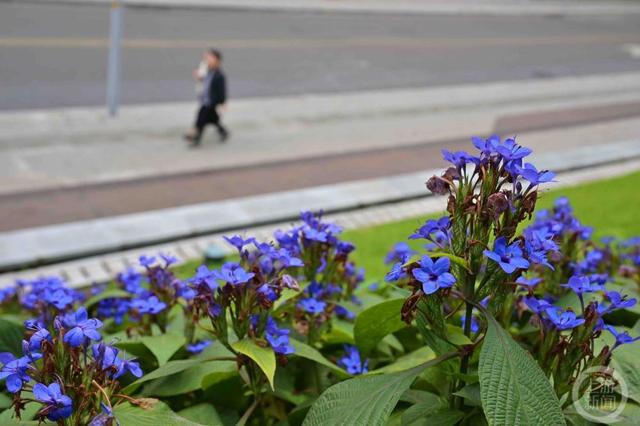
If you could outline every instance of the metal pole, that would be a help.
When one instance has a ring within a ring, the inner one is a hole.
[[[121,71],[121,46],[122,32],[123,10],[118,1],[114,0],[111,5],[110,18],[110,39],[108,60],[107,83],[107,104],[109,115],[113,117],[117,114],[119,104]]]

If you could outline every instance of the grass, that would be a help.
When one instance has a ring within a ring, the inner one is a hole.
[[[593,226],[595,230],[594,237],[611,236],[626,238],[640,234],[640,171],[628,175],[555,190],[544,191],[538,201],[537,210],[550,207],[556,198],[565,196],[569,198],[577,216],[583,224]],[[365,267],[368,283],[383,279],[389,267],[383,263],[387,252],[396,242],[407,241],[414,247],[419,248],[423,242],[407,240],[408,236],[429,217],[425,216],[376,226],[347,231],[343,234],[345,239],[355,244],[357,248],[351,256],[359,267]],[[181,276],[190,276],[199,262],[190,262],[179,267],[176,272]],[[443,197],[443,213],[445,204]]]

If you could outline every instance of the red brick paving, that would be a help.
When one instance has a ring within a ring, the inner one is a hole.
[[[360,179],[373,178],[436,168],[442,166],[441,151],[443,147],[454,150],[468,148],[468,140],[450,140],[437,143],[427,143],[401,147],[291,161],[286,161],[255,166],[209,171],[102,184],[94,184],[81,187],[0,195],[0,231],[4,231],[119,215],[144,211],[308,187]],[[566,126],[589,122],[616,119],[640,115],[640,102],[601,107],[577,108],[560,111],[507,116],[497,121],[495,130],[501,134],[513,134],[524,131]]]

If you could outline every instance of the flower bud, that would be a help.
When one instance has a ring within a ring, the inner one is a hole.
[[[509,201],[504,193],[499,192],[493,194],[488,197],[487,205],[487,209],[491,212],[495,219],[496,219],[505,211],[509,208]]]
[[[459,179],[460,176],[458,170],[454,167],[450,167],[442,174],[442,178],[449,182],[453,182],[455,180]]]
[[[443,179],[434,175],[426,182],[426,186],[428,190],[437,195],[444,195],[448,194],[449,190],[449,184]]]
[[[537,198],[537,191],[532,191],[526,196],[522,202],[522,207],[525,213],[529,215],[531,215],[535,209]]]

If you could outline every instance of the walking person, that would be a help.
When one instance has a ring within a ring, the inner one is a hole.
[[[207,68],[200,67],[194,71],[194,76],[196,80],[202,82],[201,89],[198,97],[200,105],[196,118],[194,128],[183,137],[194,146],[198,146],[200,144],[203,132],[208,123],[215,126],[218,132],[221,142],[225,142],[229,135],[227,129],[221,124],[220,119],[219,112],[225,110],[226,94],[226,81],[225,76],[221,68],[222,56],[220,52],[214,49],[210,49],[204,53],[203,58]]]

